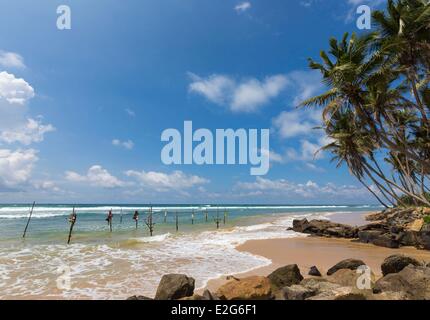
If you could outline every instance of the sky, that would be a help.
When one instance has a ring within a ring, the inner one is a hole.
[[[322,110],[296,108],[300,101],[324,91],[319,74],[309,69],[307,58],[317,59],[321,50],[327,49],[329,37],[340,37],[345,32],[360,32],[356,26],[356,7],[362,4],[380,6],[385,1],[347,0],[136,0],[83,0],[65,1],[0,0],[0,41],[0,202],[89,203],[148,203],[351,204],[376,203],[370,194],[350,175],[346,167],[336,168],[329,153],[314,153],[328,141],[318,127]],[[263,176],[251,176],[249,165],[165,165],[159,156],[165,144],[160,138],[164,129],[173,128],[183,131],[184,121],[192,121],[194,128],[223,129],[270,129],[270,172]],[[71,30],[57,29],[58,5],[68,5],[71,10]]]

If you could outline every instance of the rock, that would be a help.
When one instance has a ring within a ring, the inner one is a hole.
[[[409,265],[399,272],[397,273],[390,273],[377,281],[374,288],[374,293],[389,292],[403,292],[407,295],[408,299],[417,300],[430,300],[430,268],[413,266],[414,265]]]
[[[407,225],[406,229],[417,232],[421,231],[421,230],[424,225],[424,219],[421,218],[421,219],[414,220],[414,221]]]
[[[350,287],[340,287],[332,290],[325,291],[315,296],[309,298],[306,300],[368,300],[369,293],[356,290]]]
[[[418,243],[417,232],[413,231],[406,230],[402,232],[401,232],[398,237],[398,241],[399,241],[401,245],[406,246],[417,246]]]
[[[270,280],[268,278],[259,276],[253,276],[251,277],[245,278],[238,280],[232,280],[228,282],[219,288],[216,294],[220,299],[225,300],[267,300],[272,298],[272,292]]]
[[[357,274],[356,270],[344,269],[340,269],[330,276],[328,277],[328,281],[334,283],[338,284],[345,287],[348,286],[355,287],[357,284],[357,279],[362,275],[358,273]]]
[[[206,298],[200,295],[196,294],[193,295],[189,297],[185,297],[178,300],[185,301],[202,301],[207,300]]]
[[[270,281],[274,287],[280,289],[284,287],[293,285],[298,284],[303,280],[303,276],[302,276],[298,267],[295,263],[294,265],[289,265],[279,268],[270,274],[268,277]]]
[[[306,218],[301,220],[293,220],[293,229],[294,231],[313,235],[343,238],[356,238],[358,230],[357,228],[342,224],[335,223],[325,220],[313,220],[309,222]]]
[[[282,297],[286,300],[304,300],[316,294],[316,290],[305,287],[301,285],[293,285],[289,287],[284,287],[281,291]]]
[[[400,242],[394,238],[389,234],[384,234],[379,236],[371,242],[374,244],[374,245],[383,247],[392,248],[399,248],[400,244]]]
[[[307,274],[311,276],[321,277],[322,275],[316,266],[312,266],[310,269],[309,273]]]
[[[213,294],[208,290],[206,289],[203,293],[203,295],[202,295],[205,299],[206,300],[220,300],[217,296]]]
[[[329,282],[325,279],[321,278],[307,278],[309,279],[304,279],[300,284],[300,285],[312,290],[319,294],[322,292],[336,289],[341,287],[340,285],[333,283]]]
[[[372,300],[407,300],[408,298],[407,294],[403,292],[396,292],[386,291],[388,292],[383,292],[379,294],[375,294],[372,296]]]
[[[366,215],[365,218],[366,221],[379,221],[384,220],[387,216],[387,211],[382,211],[384,212],[371,213]]]
[[[355,270],[359,267],[365,265],[366,265],[362,260],[352,259],[347,259],[338,263],[332,267],[328,270],[327,275],[331,275],[335,273],[337,271],[341,269],[346,269]]]
[[[369,230],[365,231],[359,231],[358,234],[359,241],[365,243],[371,243],[376,239],[383,234],[383,231],[377,230]]]
[[[430,231],[422,231],[417,234],[417,243],[416,247],[420,248],[421,249],[430,250]],[[426,226],[430,226],[430,225],[426,225]]]
[[[134,295],[136,296],[132,296],[126,299],[127,300],[142,300],[140,301],[147,300],[152,300],[154,299],[144,296],[140,296]]]
[[[430,208],[428,207],[423,207],[422,210],[422,215],[426,216],[430,215]]]
[[[403,255],[392,255],[385,259],[381,266],[382,273],[384,276],[391,273],[397,273],[404,269],[404,268],[410,264],[414,265],[415,266],[420,266],[421,264],[420,262],[415,259],[414,258]]]
[[[157,300],[175,300],[183,298],[192,296],[194,291],[195,281],[194,279],[185,275],[177,274],[169,274],[163,276],[158,286],[155,298]]]
[[[389,227],[386,223],[382,222],[376,222],[361,226],[358,229],[359,233],[361,231],[374,231],[372,230],[381,231],[388,231]]]

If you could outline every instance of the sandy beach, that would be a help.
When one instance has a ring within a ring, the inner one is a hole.
[[[266,276],[278,268],[290,264],[297,264],[299,267],[303,276],[307,277],[310,267],[317,266],[321,273],[325,274],[329,268],[342,260],[350,258],[361,259],[370,267],[372,271],[377,277],[382,276],[380,266],[386,257],[395,254],[403,254],[414,257],[419,260],[429,262],[430,260],[430,251],[420,250],[413,247],[404,247],[397,249],[392,249],[383,247],[379,247],[372,244],[359,243],[353,240],[315,237],[298,237],[300,238],[256,240],[251,240],[235,248],[241,252],[245,252],[270,259],[273,263],[264,267],[255,269],[249,272],[235,274],[234,276],[239,278],[257,275],[262,276]],[[337,214],[330,219],[335,222],[346,223],[359,226],[365,224],[365,215],[349,214]],[[209,281],[207,285],[208,289],[214,291],[226,281],[226,276]]]

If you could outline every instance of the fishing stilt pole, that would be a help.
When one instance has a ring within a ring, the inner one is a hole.
[[[167,221],[167,210],[165,210],[164,215],[164,223],[168,222]]]
[[[75,212],[75,207],[73,207],[73,211],[70,217],[69,216],[70,228],[68,237],[68,241],[67,244],[70,244],[71,240],[71,238],[74,226],[77,219],[77,216]]]
[[[176,232],[178,232],[179,228],[179,226],[178,213],[176,210]]]
[[[120,220],[120,224],[122,224],[123,218],[123,210],[121,207]]]
[[[205,217],[205,221],[208,222],[208,210],[206,209]]]
[[[155,223],[153,223],[153,216],[152,205],[150,208],[149,214],[147,218],[146,224],[149,230],[151,238],[153,235],[154,227]]]
[[[220,221],[221,221],[219,217],[219,211],[217,207],[217,215],[215,220],[214,218],[216,225],[217,229],[219,229]]]
[[[192,211],[192,222],[191,220],[192,224],[193,226],[194,224],[194,217],[195,219],[194,208]]]
[[[35,202],[33,202],[33,204],[31,208],[29,216],[25,229],[24,228],[23,238],[25,238],[28,227],[32,216],[35,204]]]
[[[224,226],[226,223],[227,213],[226,209],[224,212],[223,222]]]

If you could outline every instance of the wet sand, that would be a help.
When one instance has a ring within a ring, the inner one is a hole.
[[[394,254],[405,254],[414,257],[419,260],[429,262],[430,260],[430,251],[418,250],[412,247],[403,247],[399,249],[393,249],[375,246],[371,244],[358,243],[352,240],[344,239],[337,239],[313,237],[305,237],[301,238],[278,239],[262,240],[251,240],[237,247],[238,251],[246,252],[267,258],[273,261],[271,265],[253,270],[249,272],[233,275],[239,278],[256,275],[266,276],[276,269],[283,266],[296,263],[299,267],[303,276],[306,277],[311,266],[317,266],[323,275],[326,274],[327,270],[340,261],[344,259],[353,258],[363,260],[372,270],[377,277],[381,276],[380,266],[385,258]],[[341,223],[349,223],[355,225],[361,225],[366,223],[363,215],[347,216],[337,215],[330,220]],[[207,287],[209,290],[214,291],[221,285],[226,282],[225,276],[208,282]]]

